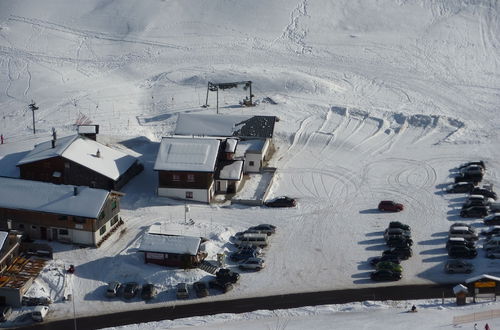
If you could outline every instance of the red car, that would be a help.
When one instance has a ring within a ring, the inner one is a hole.
[[[381,201],[378,206],[378,209],[381,211],[387,211],[398,212],[403,210],[404,208],[402,204],[394,202],[395,201]]]

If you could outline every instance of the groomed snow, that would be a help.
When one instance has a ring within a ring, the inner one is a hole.
[[[457,165],[470,160],[484,159],[487,165],[485,180],[497,187],[500,183],[499,117],[500,91],[499,59],[500,11],[498,2],[454,0],[307,1],[269,0],[230,2],[220,0],[122,1],[91,0],[80,3],[71,2],[22,0],[0,3],[0,133],[5,137],[0,149],[0,175],[16,173],[15,164],[37,143],[50,140],[53,126],[60,136],[75,134],[78,123],[100,124],[99,142],[138,156],[146,169],[124,187],[121,208],[126,230],[116,233],[98,249],[84,249],[53,242],[54,256],[27,294],[31,296],[50,295],[55,302],[48,319],[59,319],[73,314],[73,304],[61,300],[71,292],[78,316],[150,307],[142,301],[105,300],[104,287],[109,280],[155,282],[161,291],[153,306],[176,304],[173,288],[178,283],[210,278],[201,270],[183,271],[145,264],[138,249],[143,235],[154,222],[188,223],[210,240],[206,248],[211,260],[221,251],[234,251],[229,236],[258,223],[273,223],[278,229],[264,255],[267,267],[259,273],[244,273],[235,290],[225,295],[210,296],[201,301],[298,292],[389,285],[370,282],[368,258],[379,255],[386,248],[381,234],[392,219],[412,225],[413,257],[403,263],[403,279],[396,284],[461,283],[467,278],[484,273],[499,277],[499,261],[486,259],[481,248],[473,263],[476,271],[469,275],[444,275],[443,266],[448,257],[444,248],[449,224],[461,221],[482,229],[481,219],[461,219],[458,214],[465,195],[445,195],[444,188],[452,179]],[[219,116],[278,116],[273,137],[275,151],[269,165],[278,168],[269,197],[287,195],[298,199],[298,207],[289,209],[238,206],[223,202],[211,205],[191,204],[187,212],[183,202],[156,197],[157,173],[153,170],[162,137],[174,134],[179,114],[216,115],[212,92],[208,108],[204,108],[207,81],[229,82],[251,80],[256,107],[244,108],[238,104],[249,92],[239,89],[219,91]],[[393,199],[406,205],[404,212],[393,214],[379,213],[375,208],[381,199]],[[332,316],[340,327],[350,328],[343,320],[373,315],[364,313]],[[408,315],[416,320],[403,326],[416,329],[426,321],[424,313]],[[28,105],[33,99],[37,103],[35,135]],[[76,265],[76,275],[64,276],[64,270],[70,264]]]

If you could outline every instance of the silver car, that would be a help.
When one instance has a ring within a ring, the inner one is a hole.
[[[446,263],[444,268],[446,273],[470,273],[474,270],[474,266],[470,263],[459,259],[451,259],[446,262]]]
[[[260,270],[265,267],[265,264],[263,259],[259,258],[255,258],[251,257],[253,258],[248,258],[248,259],[239,264],[239,268],[241,269],[258,270],[256,271]]]

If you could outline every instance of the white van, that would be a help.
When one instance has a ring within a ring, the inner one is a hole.
[[[32,319],[39,322],[45,321],[44,320],[49,310],[49,307],[47,306],[36,306],[32,313],[31,314]]]
[[[266,235],[259,235],[261,236],[244,237],[236,238],[234,242],[237,246],[242,247],[253,246],[264,247],[268,245],[268,236]]]

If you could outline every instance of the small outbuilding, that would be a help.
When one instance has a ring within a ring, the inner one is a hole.
[[[491,299],[496,301],[496,297],[498,288],[500,281],[499,277],[483,274],[464,280],[470,290],[473,294],[473,301],[476,302],[476,299],[482,298]]]

